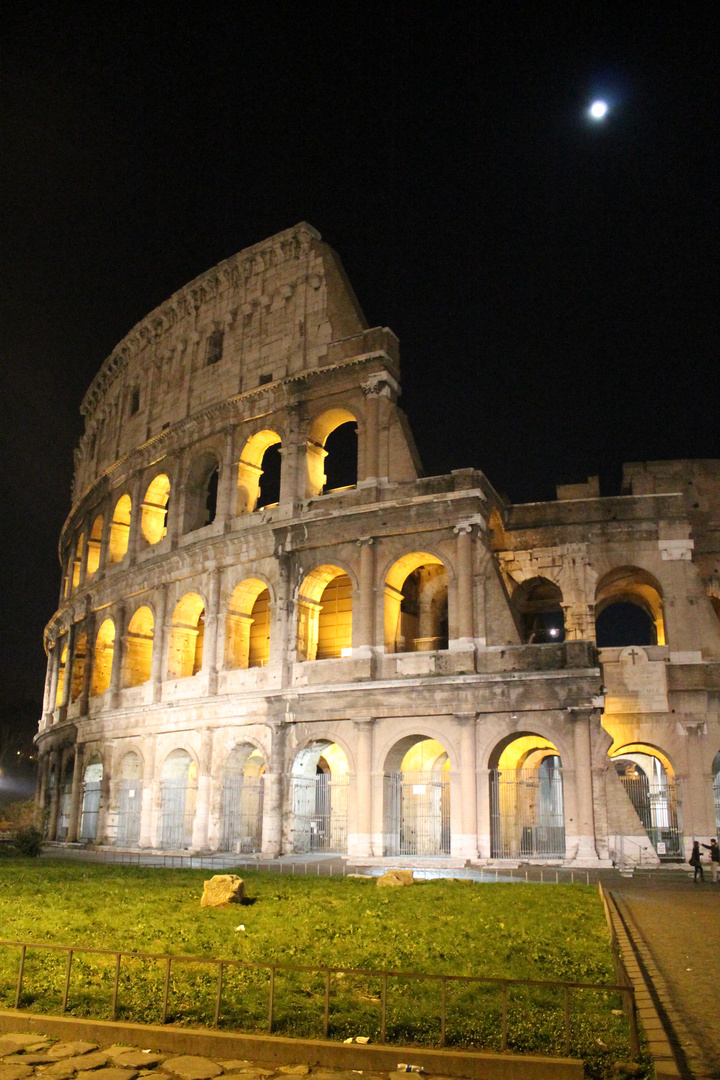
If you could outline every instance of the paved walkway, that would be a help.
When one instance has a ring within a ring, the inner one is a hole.
[[[655,989],[674,1031],[681,1071],[685,1077],[720,1078],[720,884],[712,885],[708,866],[704,884],[693,884],[692,874],[678,870],[673,873],[660,872],[631,879],[613,880],[608,886],[629,923],[634,938],[644,948],[656,967]]]

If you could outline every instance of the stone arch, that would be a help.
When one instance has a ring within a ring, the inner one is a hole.
[[[157,474],[147,488],[141,508],[141,531],[146,542],[151,546],[160,542],[165,536],[167,532],[167,523],[171,485],[169,477],[164,473]]]
[[[217,506],[217,497],[220,469],[220,455],[213,449],[206,449],[195,456],[189,467],[185,487],[183,526],[183,534],[191,533],[215,521]]]
[[[197,593],[191,592],[185,594],[177,603],[173,612],[167,664],[168,677],[176,679],[190,677],[202,670],[204,636],[205,600]]]
[[[187,850],[192,844],[192,836],[195,816],[197,793],[197,763],[193,755],[185,748],[179,747],[169,753],[162,764],[160,783],[161,802],[160,825],[160,846],[165,849]]]
[[[84,546],[84,534],[81,530],[78,535],[77,540],[72,568],[72,588],[77,589],[80,583],[80,579]]]
[[[252,853],[260,851],[262,839],[262,824],[264,785],[264,774],[266,770],[266,761],[263,751],[251,741],[236,743],[228,755],[224,765],[220,850],[238,853]]]
[[[98,823],[104,776],[104,765],[101,753],[96,749],[90,755],[85,764],[83,775],[83,787],[80,829],[80,839],[89,842],[95,842],[97,837]]]
[[[111,523],[108,550],[108,560],[110,564],[120,563],[128,549],[130,526],[132,513],[132,501],[129,494],[125,493],[116,502]]]
[[[666,645],[664,624],[662,587],[654,576],[642,568],[628,565],[612,569],[599,579],[596,586],[595,605],[596,636],[599,647],[638,645]],[[639,608],[646,618],[638,622],[632,618]],[[605,614],[611,608],[615,608],[613,620]],[[635,640],[642,636],[646,640]]]
[[[336,741],[326,738],[315,738],[308,741],[296,751],[291,772],[293,819],[293,851],[300,853],[319,851],[330,851],[342,853],[347,851],[349,758],[345,748]]]
[[[495,858],[531,858],[536,859],[565,857],[564,797],[561,752],[555,742],[533,731],[516,731],[499,740],[491,750],[489,758],[489,783],[491,838],[491,855]]]
[[[669,756],[654,744],[640,742],[634,742],[611,748],[609,755],[628,796],[660,860],[677,858],[683,854],[683,840],[677,798],[674,766]]]
[[[99,567],[104,523],[104,519],[102,514],[97,514],[93,521],[88,542],[88,547],[86,569],[86,577],[90,578],[96,573]]]
[[[323,411],[312,420],[307,445],[307,470],[308,496],[312,498],[322,494],[327,482],[325,470],[325,459],[327,455],[326,444],[330,435],[343,425],[353,423],[357,425],[358,419],[355,413],[345,406],[340,405]],[[354,479],[352,483],[344,486],[354,486],[357,482],[357,453],[356,451]]]
[[[96,636],[93,654],[93,667],[91,687],[91,695],[95,696],[105,692],[110,686],[113,665],[116,629],[114,620],[108,616],[101,624]]]
[[[270,590],[266,582],[259,578],[249,577],[236,585],[229,599],[226,617],[225,652],[225,667],[230,670],[265,666],[269,659],[271,608]]]
[[[545,577],[538,576],[525,579],[512,594],[512,602],[519,619],[524,643],[539,644],[561,642],[565,640],[565,627],[562,590],[557,583]]]
[[[65,680],[68,676],[69,671],[68,666],[68,636],[64,635],[58,642],[55,648],[59,650],[58,671],[56,692],[54,705],[56,709],[62,704],[65,684]]]
[[[386,753],[384,763],[384,830],[386,855],[429,857],[445,856],[451,853],[450,757],[443,741],[417,733],[409,733],[394,742]]]
[[[401,556],[388,569],[385,580],[385,647],[387,652],[427,651],[448,648],[448,592],[449,578],[447,566],[442,559],[432,553],[415,551]]]
[[[146,603],[136,609],[129,622],[125,642],[124,672],[123,683],[124,687],[132,687],[144,684],[151,678],[154,637],[154,616],[150,607]]]
[[[237,514],[251,513],[260,505],[264,505],[269,501],[264,498],[260,482],[263,475],[263,463],[269,450],[274,447],[281,447],[281,437],[275,430],[264,429],[249,437],[243,449],[238,465],[237,496]],[[274,502],[279,500],[279,488],[277,499],[268,500]]]
[[[117,800],[118,808],[116,842],[119,846],[135,846],[139,841],[142,815],[143,779],[144,761],[139,749],[133,747],[125,751],[117,766]]]
[[[77,633],[75,638],[72,661],[72,677],[70,695],[70,701],[74,702],[78,700],[82,693],[87,662],[88,642],[88,636],[86,631],[82,630]]]
[[[336,564],[324,564],[314,568],[304,578],[299,588],[297,597],[298,619],[297,642],[298,658],[304,660],[329,659],[347,655],[352,648],[352,596],[355,583],[346,569]]]

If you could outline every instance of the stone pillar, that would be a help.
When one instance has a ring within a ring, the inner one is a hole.
[[[61,768],[61,754],[57,749],[50,752],[49,776],[54,766],[55,772],[55,785],[51,792],[51,797],[48,826],[47,837],[49,841],[55,841],[57,830],[60,797],[62,781]]]
[[[364,473],[362,477],[358,476],[358,480],[364,480],[377,479],[379,471],[379,389],[377,386],[363,387],[365,395],[365,412]]]
[[[84,748],[82,744],[76,744],[72,782],[71,803],[67,842],[72,843],[77,842],[80,823],[83,771]]]
[[[94,580],[96,580],[106,569],[108,562],[108,551],[110,539],[113,512],[113,508],[110,500],[106,500],[102,511],[103,525],[100,548],[98,567]]]
[[[233,464],[233,431],[228,429],[225,433],[224,451],[219,481],[216,510],[216,521],[222,522],[225,532],[230,529],[232,519],[235,515],[235,499],[237,483],[237,471]]]
[[[283,792],[285,765],[286,721],[271,721],[267,725],[271,733],[271,749],[269,767],[264,776],[262,839],[262,855],[267,858],[274,858],[282,853]]]
[[[460,785],[462,804],[462,834],[452,845],[454,855],[470,859],[478,859],[478,834],[476,754],[476,713],[455,714],[455,720],[460,724]]]
[[[152,659],[151,659],[152,702],[160,702],[162,693],[162,671],[165,634],[165,627],[167,600],[167,585],[161,585],[156,593]]]
[[[590,724],[593,713],[589,711],[573,711],[573,727],[575,766],[576,820],[577,851],[575,863],[597,863],[598,857],[595,845],[594,811],[593,804],[593,782],[591,760]],[[572,832],[566,827],[566,834]]]
[[[375,553],[374,538],[368,537],[357,541],[360,551],[359,610],[357,622],[358,634],[357,646],[364,648],[372,647],[375,643],[376,610]]]
[[[36,828],[43,832],[46,813],[47,792],[50,766],[50,756],[47,754],[40,756],[38,763],[38,773],[34,823]]]
[[[212,694],[217,692],[217,665],[220,583],[220,570],[216,569],[210,572],[205,623],[205,632],[203,650],[203,671],[208,672],[208,691]]]
[[[94,660],[95,634],[96,621],[95,613],[91,613],[84,622],[84,628],[86,635],[86,653],[82,684],[79,701],[79,712],[82,717],[88,714],[89,700]]]
[[[115,629],[113,656],[110,685],[110,702],[112,708],[117,708],[119,704],[119,696],[122,685],[122,676],[125,648],[125,603],[117,603],[113,610]]]
[[[289,661],[290,641],[294,626],[293,584],[292,580],[293,568],[293,559],[291,555],[279,551],[276,555],[278,562],[277,588],[274,615],[271,625],[270,648],[270,665],[284,665]]]
[[[476,772],[477,786],[477,844],[479,857],[488,860],[491,856],[491,827],[490,804],[490,775],[488,769],[483,769]]]
[[[214,729],[206,729],[202,732],[199,758],[198,783],[195,818],[193,826],[192,849],[198,851],[206,851],[208,844],[208,823],[210,804],[210,794],[212,775],[212,754],[214,734]]]
[[[129,493],[132,501],[131,510],[131,519],[129,529],[128,542],[128,546],[126,554],[127,565],[132,565],[135,563],[140,541],[142,514],[142,496],[139,484],[137,480]]]
[[[458,644],[468,645],[472,644],[474,637],[473,614],[472,536],[472,524],[465,523],[455,526],[457,557],[457,605],[456,628]]]
[[[42,729],[48,727],[52,722],[52,715],[54,707],[53,695],[56,691],[56,646],[48,648],[48,654],[43,704]]]
[[[76,624],[71,624],[68,631],[67,638],[67,649],[62,694],[61,700],[59,704],[59,710],[58,721],[61,722],[66,719],[68,705],[70,701],[74,658],[74,649],[76,638]]]
[[[354,726],[358,736],[357,749],[357,766],[356,785],[357,811],[356,832],[354,838],[349,838],[348,856],[365,857],[372,855],[372,823],[373,819],[372,780],[372,755],[374,720],[354,721]]]
[[[156,736],[153,735],[146,739],[143,745],[144,757],[141,821],[139,844],[140,848],[150,848],[154,846],[153,839],[156,827],[154,819],[155,797],[155,774]]]

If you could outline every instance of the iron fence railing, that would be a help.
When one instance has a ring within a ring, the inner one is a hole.
[[[440,986],[439,1047],[445,1047],[447,1034],[447,992],[450,985],[496,986],[501,996],[501,1045],[503,1052],[508,1049],[509,992],[512,987],[556,991],[562,995],[565,1056],[570,1056],[572,1029],[571,992],[584,990],[620,994],[630,1033],[630,1047],[634,1058],[638,1057],[639,1047],[634,990],[627,976],[615,938],[613,949],[620,981],[616,984],[517,979],[319,966],[247,961],[235,959],[109,950],[79,945],[69,946],[47,943],[0,941],[0,949],[19,949],[19,961],[15,984],[14,1009],[19,1009],[22,1003],[23,985],[28,950],[46,950],[67,955],[61,1001],[61,1013],[66,1015],[70,1002],[70,989],[73,959],[80,954],[115,958],[109,1020],[117,1019],[122,959],[158,961],[164,964],[163,992],[161,1010],[161,1024],[167,1023],[173,965],[182,964],[212,966],[217,968],[213,1027],[218,1027],[222,1013],[224,976],[229,967],[268,972],[267,1033],[273,1032],[276,991],[276,972],[301,972],[324,977],[323,1036],[328,1039],[330,1030],[332,976],[357,976],[370,980],[381,980],[379,1043],[388,1042],[388,979],[431,981]],[[607,910],[607,902],[601,889],[602,898]],[[403,1043],[393,1040],[396,1046]]]

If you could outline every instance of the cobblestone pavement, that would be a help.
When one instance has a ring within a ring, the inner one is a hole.
[[[312,1080],[361,1080],[387,1080],[398,1072],[380,1072],[294,1065],[278,1066],[238,1059],[218,1060],[192,1055],[179,1056],[126,1045],[99,1046],[95,1043],[80,1041],[59,1041],[34,1033],[15,1033],[0,1035],[0,1080],[137,1080],[148,1077],[158,1080],[214,1080],[217,1076],[225,1080],[284,1080],[311,1075]]]
[[[686,1076],[701,1077],[720,1077],[720,884],[712,884],[708,866],[704,884],[693,884],[692,875],[682,871],[671,874],[655,874],[611,883],[610,887],[625,914],[631,918],[630,928],[635,938],[641,938],[655,962],[665,984],[656,988],[661,1000],[666,993],[672,1008],[668,1013],[685,1060],[680,1063]]]

